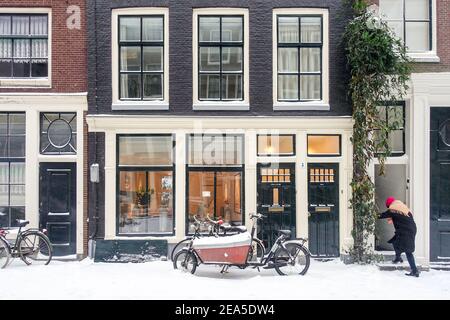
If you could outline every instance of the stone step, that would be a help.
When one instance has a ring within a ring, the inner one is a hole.
[[[395,264],[386,262],[382,262],[376,264],[380,271],[394,271],[399,270],[410,271],[410,269],[409,264],[404,262],[399,264]],[[419,265],[417,266],[420,272],[421,271],[429,271],[431,267],[427,266],[423,266]]]

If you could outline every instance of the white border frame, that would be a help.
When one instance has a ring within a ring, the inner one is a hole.
[[[328,9],[314,8],[286,8],[282,9],[273,9],[272,25],[273,49],[272,48],[273,65],[272,69],[273,77],[273,108],[275,111],[300,110],[308,110],[312,111],[321,110],[328,111],[330,110],[329,99],[329,13]],[[317,101],[297,102],[284,102],[278,101],[278,88],[277,84],[278,70],[278,44],[277,21],[277,15],[303,15],[307,14],[321,15],[323,23],[322,29],[323,31],[322,40],[323,38],[322,51],[322,100]]]
[[[161,7],[140,7],[138,8],[120,8],[112,10],[111,19],[111,56],[112,78],[112,110],[169,110],[169,55],[169,9]],[[127,101],[119,99],[119,56],[118,52],[119,48],[118,39],[119,39],[118,20],[118,16],[125,16],[128,15],[162,15],[164,19],[164,66],[163,70],[164,74],[163,89],[164,99],[160,101],[145,100],[143,101]]]
[[[249,96],[249,40],[249,10],[246,8],[200,8],[193,10],[193,35],[192,39],[193,59],[193,110],[215,110],[238,111],[247,111],[250,109]],[[200,101],[198,97],[198,72],[199,68],[198,63],[198,19],[199,15],[243,15],[244,21],[244,44],[243,49],[244,61],[243,80],[244,84],[243,89],[244,100],[240,101]]]
[[[5,14],[48,14],[48,76],[44,78],[16,79],[17,78],[0,78],[0,89],[5,88],[51,88],[52,72],[52,29],[53,25],[52,20],[52,8],[16,7],[0,7],[0,13]]]

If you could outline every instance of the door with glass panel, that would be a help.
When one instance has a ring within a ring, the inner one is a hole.
[[[437,108],[431,108],[430,157],[430,254],[430,260],[437,262],[450,262],[450,164],[450,108]]]
[[[268,216],[258,224],[258,236],[264,243],[266,248],[270,248],[278,236],[278,230],[284,229],[291,230],[293,238],[296,234],[296,215],[295,196],[296,192],[295,187],[295,164],[291,163],[273,163],[269,164],[257,164],[258,176],[257,199],[258,213]]]
[[[309,249],[314,257],[335,257],[339,256],[339,186],[338,163],[310,163],[308,166],[308,201],[309,221],[308,225],[309,229]]]

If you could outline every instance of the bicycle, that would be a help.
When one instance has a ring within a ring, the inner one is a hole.
[[[10,243],[6,238],[9,229],[5,228],[0,228],[0,269],[5,268],[9,263],[11,259],[19,258],[27,265],[35,264],[36,265],[48,265],[52,259],[53,248],[49,239],[45,234],[45,233],[37,229],[29,229],[22,232],[22,228],[28,225],[29,221],[17,219],[18,226],[18,232],[14,243]],[[0,213],[0,216],[4,216],[4,213]]]

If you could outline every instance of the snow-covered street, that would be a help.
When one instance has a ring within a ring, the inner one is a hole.
[[[218,268],[201,265],[195,275],[187,274],[172,268],[171,262],[160,261],[136,264],[96,263],[86,259],[80,262],[62,262],[54,261],[48,266],[25,266],[20,260],[15,260],[10,266],[0,271],[1,288],[9,288],[0,292],[0,299],[219,299],[450,299],[450,272],[434,270],[422,273],[420,278],[405,277],[404,271],[380,271],[374,266],[344,265],[341,261],[313,262],[306,276],[281,277],[273,270],[263,270],[259,273],[253,269],[243,270],[232,268],[229,273],[221,275]]]

